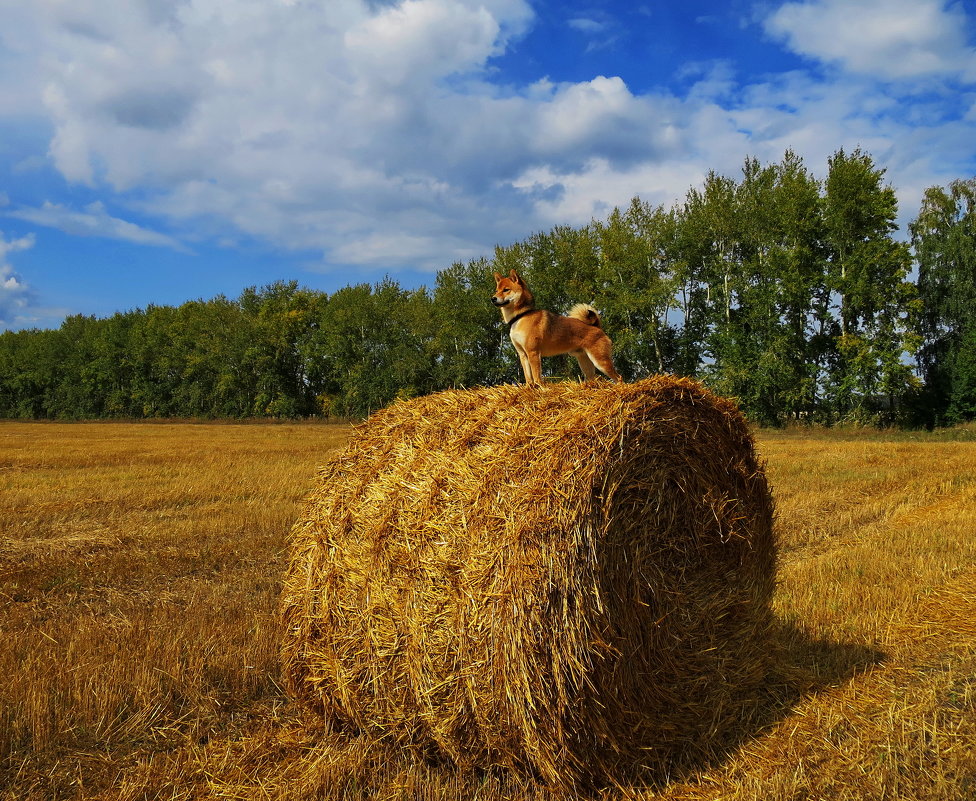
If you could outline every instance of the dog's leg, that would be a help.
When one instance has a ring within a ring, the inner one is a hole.
[[[531,378],[530,383],[541,386],[543,382],[541,368],[541,353],[537,350],[527,351],[527,359],[531,373]]]
[[[584,375],[584,380],[588,382],[593,380],[596,375],[596,369],[592,361],[584,351],[577,351],[574,354]]]
[[[532,384],[531,366],[527,355],[523,347],[518,343],[513,341],[520,363],[523,372],[524,378],[526,384]]]
[[[622,383],[623,379],[616,371],[613,365],[611,354],[612,348],[609,337],[603,336],[593,344],[594,345],[586,350],[586,354],[596,367],[607,376],[618,383]]]

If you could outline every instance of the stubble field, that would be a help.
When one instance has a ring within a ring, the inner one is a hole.
[[[0,798],[45,801],[60,799],[188,799],[547,798],[530,779],[498,773],[463,774],[441,764],[418,764],[376,745],[323,732],[290,705],[279,684],[277,605],[289,531],[320,463],[349,436],[349,427],[321,425],[85,424],[0,424]],[[939,435],[763,430],[757,435],[777,503],[781,559],[775,606],[779,624],[774,669],[762,699],[728,751],[689,773],[661,778],[657,786],[608,790],[607,799],[975,799],[976,795],[976,428]]]

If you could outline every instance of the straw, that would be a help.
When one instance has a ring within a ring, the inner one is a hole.
[[[740,716],[766,672],[775,566],[771,497],[746,424],[733,402],[715,396],[693,380],[659,376],[628,385],[555,383],[540,388],[513,386],[446,392],[394,404],[359,426],[347,448],[322,469],[314,492],[294,530],[283,601],[285,677],[290,693],[336,729],[359,732],[412,749],[421,759],[439,755],[466,767],[502,767],[535,775],[557,787],[619,782],[642,771],[663,769],[679,755],[716,748]]]

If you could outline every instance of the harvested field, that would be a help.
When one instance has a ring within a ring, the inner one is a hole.
[[[281,686],[279,603],[290,527],[301,511],[318,465],[348,438],[348,428],[313,425],[2,424],[0,430],[0,668],[7,680],[0,684],[0,797],[7,799],[388,798],[496,799],[549,797],[532,779],[492,769],[464,771],[433,761],[418,761],[367,738],[326,732],[288,700]],[[756,436],[776,501],[780,554],[779,582],[773,597],[778,658],[759,706],[723,752],[649,786],[608,790],[603,797],[658,799],[973,799],[976,781],[976,430],[963,428],[949,434],[889,435],[875,432],[759,431]]]

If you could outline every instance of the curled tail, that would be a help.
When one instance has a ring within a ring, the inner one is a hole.
[[[591,304],[578,303],[571,308],[567,316],[574,318],[591,325],[602,328],[602,324],[600,315]]]

